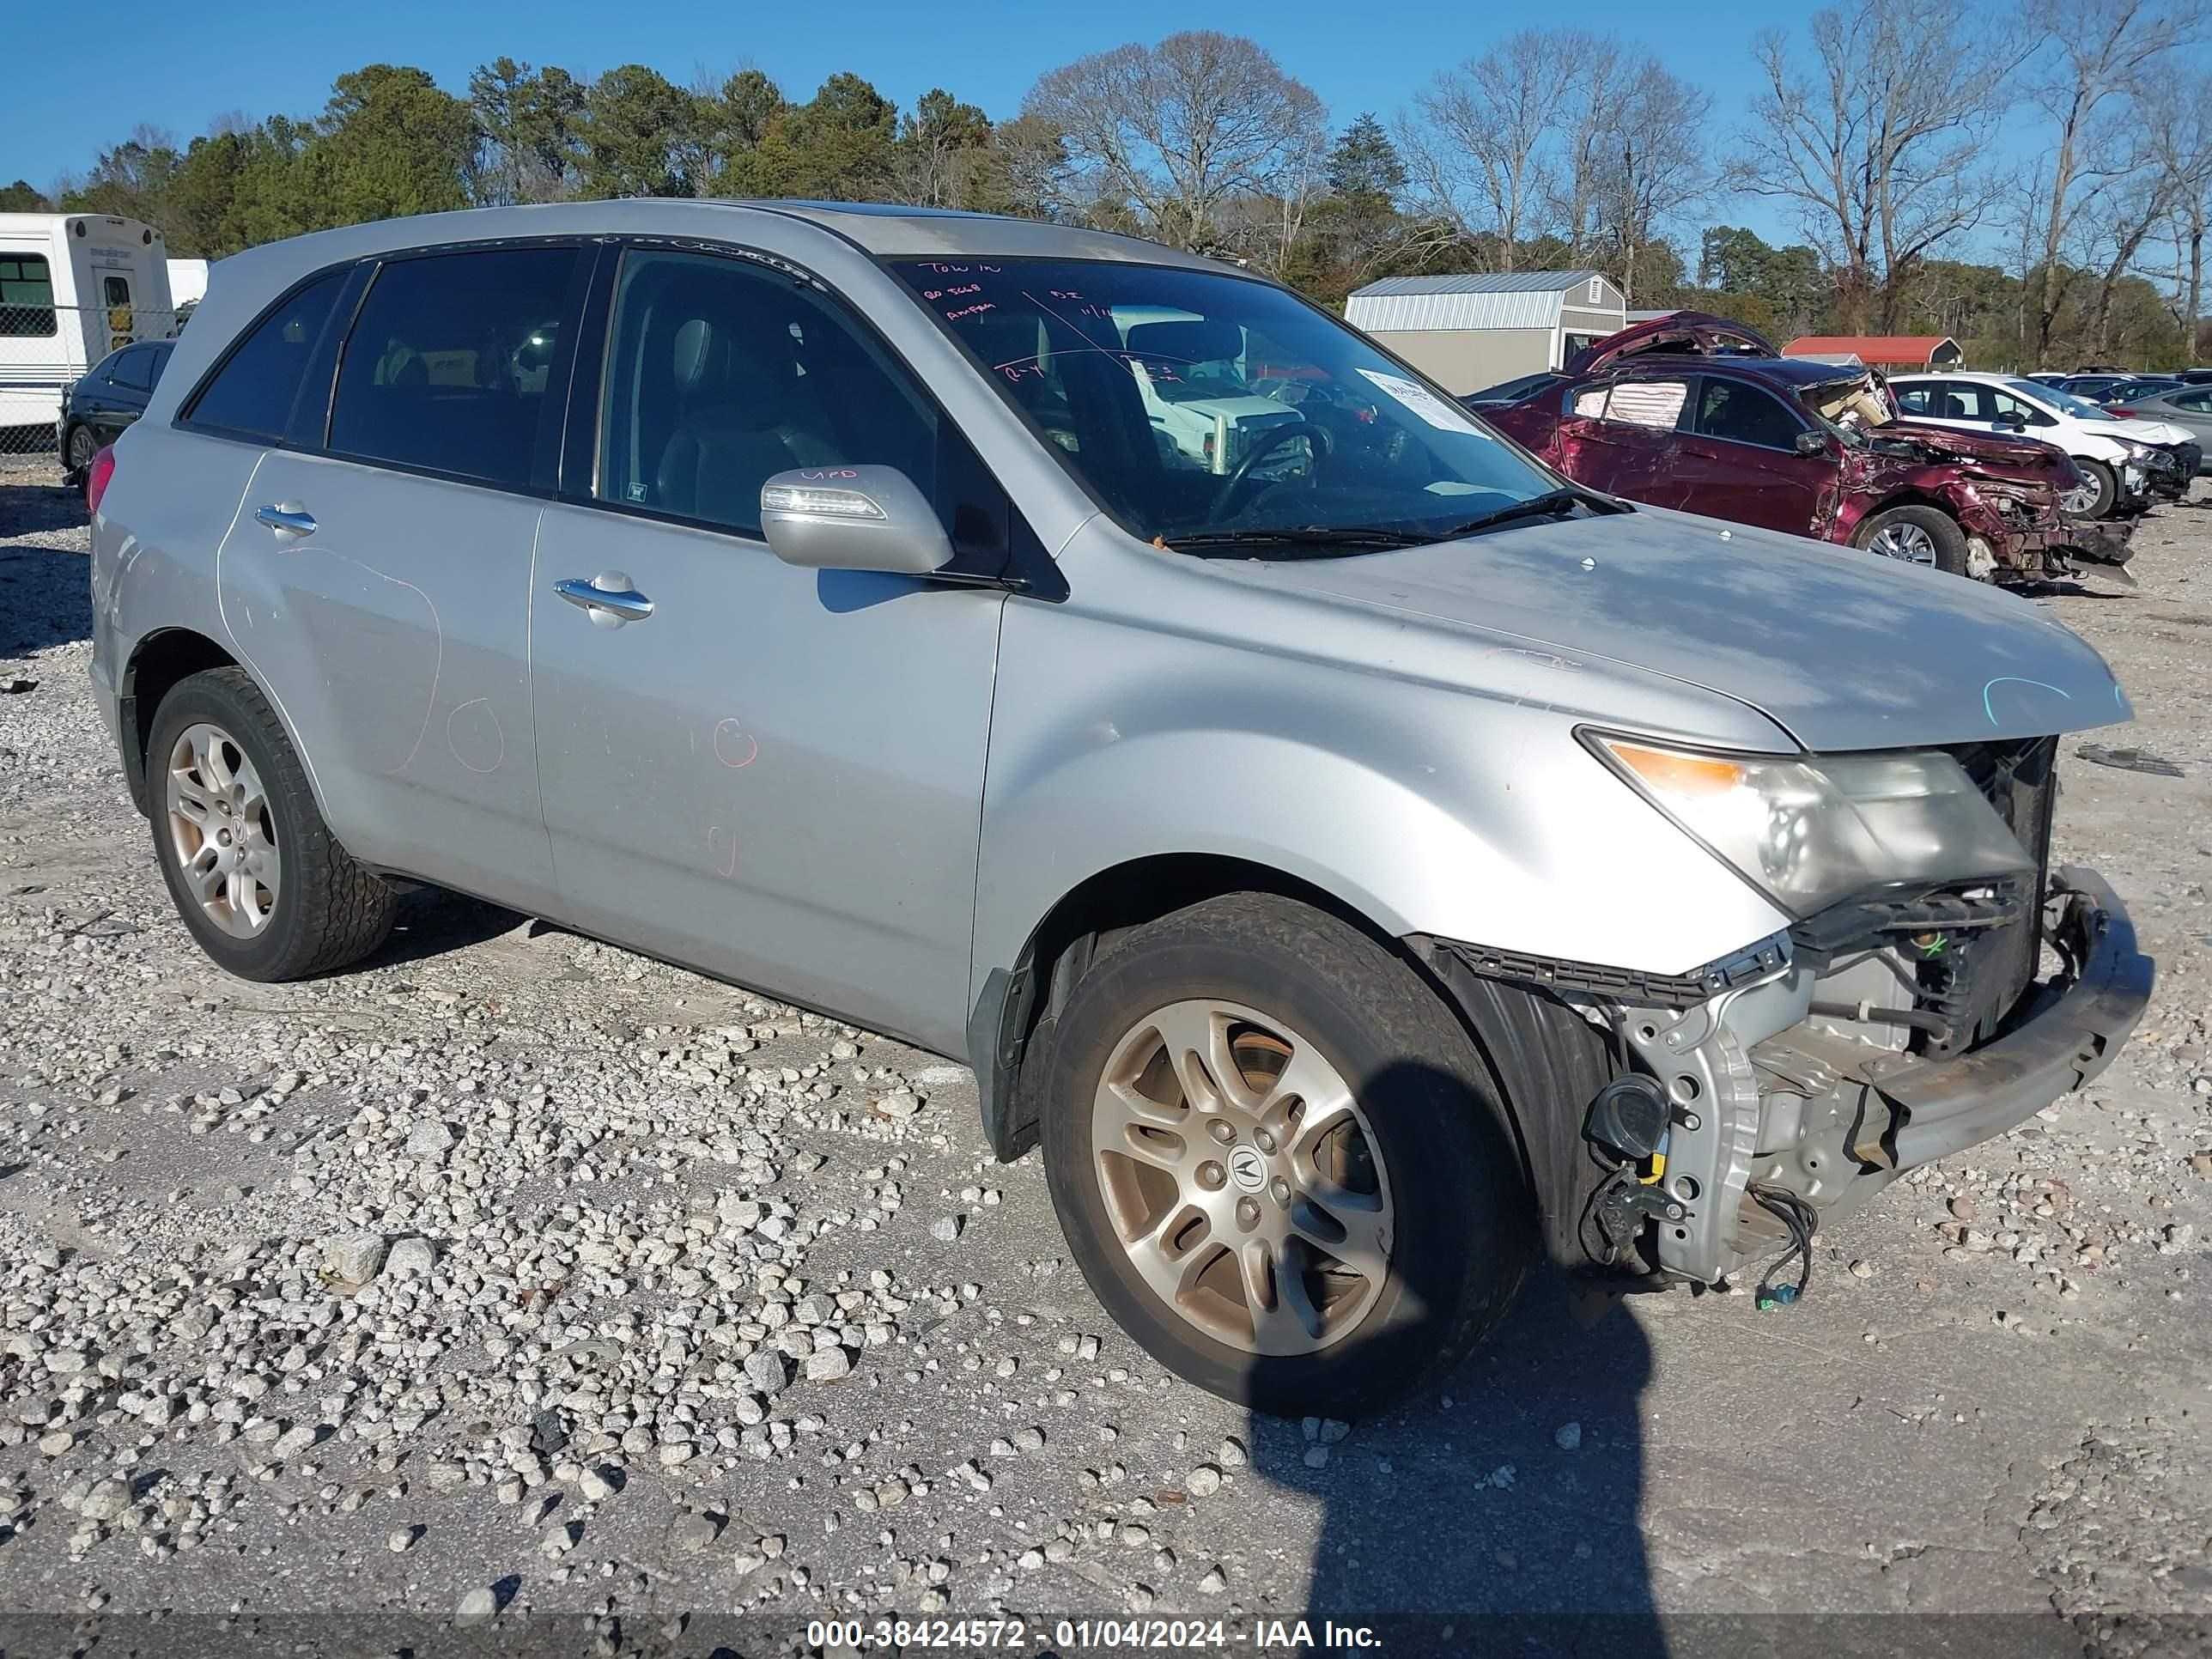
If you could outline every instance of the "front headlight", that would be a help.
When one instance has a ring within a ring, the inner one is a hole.
[[[2033,870],[2033,860],[1955,759],[1941,750],[1918,750],[1801,758],[1707,754],[1666,747],[1641,739],[1586,732],[1592,750],[1662,812],[1785,910],[1806,917],[1856,891],[1894,884],[1999,876]]]

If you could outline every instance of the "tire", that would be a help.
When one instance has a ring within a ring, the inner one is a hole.
[[[100,446],[96,434],[89,427],[76,423],[69,428],[64,439],[63,459],[65,470],[71,473],[81,473],[88,467]]]
[[[1877,513],[1861,523],[1853,543],[1859,549],[1957,575],[1967,574],[1967,538],[1957,521],[1936,507],[1907,504]]]
[[[2062,497],[2062,505],[2071,516],[2100,520],[2112,516],[2117,503],[2118,486],[2112,468],[2096,460],[2075,456],[2074,462],[2084,482],[2079,492]]]
[[[1457,1018],[1414,969],[1346,923],[1302,903],[1245,893],[1206,901],[1128,933],[1078,981],[1052,1034],[1042,1089],[1043,1155],[1054,1204],[1072,1252],[1095,1293],[1123,1328],[1163,1365],[1212,1393],[1268,1413],[1351,1417],[1419,1389],[1454,1367],[1504,1314],[1521,1283],[1539,1236],[1534,1205],[1485,1067]],[[1220,1006],[1241,1085],[1266,1110],[1199,1107],[1171,1072],[1154,1021],[1195,1032],[1188,1009]],[[1348,1110],[1306,1119],[1273,1140],[1264,1132],[1299,1091],[1267,1083],[1267,1063],[1315,1082],[1316,1060],[1350,1096]],[[1307,1228],[1280,1243],[1256,1305],[1227,1243],[1248,1250],[1296,1213]],[[1172,1256],[1164,1251],[1194,1202],[1220,1204],[1201,1239]],[[1380,1242],[1360,1273],[1311,1249],[1316,1232],[1343,1237],[1349,1261],[1370,1236]],[[1149,1146],[1164,1134],[1180,1176],[1120,1151],[1133,1133]],[[1181,1094],[1180,1128],[1154,1129],[1151,1098]],[[1158,1288],[1163,1260],[1170,1276],[1198,1273],[1181,1306]],[[1279,1179],[1326,1163],[1332,1171],[1277,1199]],[[1148,1189],[1164,1224],[1157,1229],[1134,1188]],[[1132,1091],[1148,1099],[1141,1115],[1122,1112]],[[1215,1140],[1216,1119],[1227,1121],[1236,1144]],[[1322,1122],[1340,1125],[1334,1135],[1309,1135]]]
[[[393,887],[350,858],[324,822],[301,764],[274,711],[244,670],[227,666],[191,675],[173,686],[157,708],[146,761],[155,853],[179,914],[203,951],[227,972],[252,981],[280,981],[314,976],[347,966],[376,948],[391,932],[397,896]],[[196,890],[185,869],[188,856],[195,866],[235,857],[210,901]]]

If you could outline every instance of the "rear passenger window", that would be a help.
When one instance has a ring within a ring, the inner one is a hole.
[[[1686,399],[1687,382],[1668,380],[1623,381],[1578,394],[1573,412],[1583,417],[1662,430],[1674,430]]]
[[[577,248],[502,248],[398,260],[385,265],[373,283],[343,349],[328,445],[333,453],[514,486],[531,483],[541,424],[561,389],[550,386]]]
[[[325,322],[344,281],[344,271],[332,271],[306,285],[270,313],[244,339],[198,394],[185,416],[191,423],[274,442],[282,439],[287,429],[293,405]]]
[[[149,347],[135,347],[117,355],[109,373],[110,379],[121,386],[141,391],[151,391],[153,383],[153,349]]]

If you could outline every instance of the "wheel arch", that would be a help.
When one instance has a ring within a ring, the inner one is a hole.
[[[1582,1181],[1589,1161],[1580,1156],[1580,1129],[1586,1103],[1617,1069],[1603,1036],[1547,990],[1477,976],[1455,955],[1398,935],[1346,898],[1298,875],[1249,859],[1217,854],[1179,853],[1137,857],[1095,872],[1063,894],[1033,928],[1011,967],[992,969],[975,1006],[967,1034],[986,1135],[996,1158],[1010,1162],[1036,1145],[1046,1106],[1031,1058],[1042,1054],[1076,979],[1130,930],[1204,900],[1237,893],[1262,893],[1310,905],[1354,927],[1415,971],[1466,1030],[1488,1073],[1486,1081],[1542,1218],[1547,1254],[1567,1266],[1588,1261],[1578,1239]]]
[[[193,674],[224,666],[241,666],[236,657],[213,639],[188,627],[168,627],[150,631],[134,645],[119,681],[118,726],[123,768],[131,799],[142,814],[151,816],[149,755],[154,722],[161,701],[176,684]]]
[[[210,635],[188,624],[158,627],[141,635],[130,652],[118,683],[118,733],[126,783],[133,804],[149,817],[155,809],[151,797],[149,754],[153,730],[161,701],[173,687],[192,675],[216,668],[234,667],[247,675],[271,707],[300,760],[319,811],[328,813],[312,759],[301,744],[287,711],[251,664]]]
[[[996,1155],[1005,1161],[1018,1157],[1036,1139],[1039,1102],[1022,1085],[1022,1061],[1057,1014],[1076,978],[1122,933],[1205,899],[1241,892],[1267,893],[1309,904],[1344,920],[1395,951],[1404,948],[1360,908],[1310,880],[1250,859],[1218,853],[1182,852],[1134,857],[1095,872],[1063,893],[1034,925],[1010,964],[990,969],[969,1015],[968,1044],[981,1095],[984,1129]]]

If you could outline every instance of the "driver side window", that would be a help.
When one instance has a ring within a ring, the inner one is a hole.
[[[2055,425],[2052,417],[2040,410],[2010,394],[1996,391],[1994,397],[1996,420],[2008,420],[2017,417],[2031,427]]]

